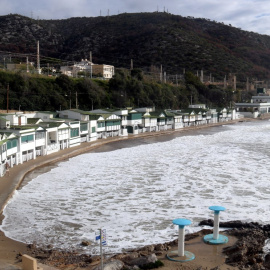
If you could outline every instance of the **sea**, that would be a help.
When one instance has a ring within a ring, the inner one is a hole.
[[[208,208],[213,205],[222,206],[227,209],[220,213],[220,221],[240,220],[246,222],[254,221],[263,224],[270,224],[270,186],[269,182],[270,162],[270,121],[252,121],[200,129],[190,132],[182,132],[155,137],[134,139],[108,144],[92,152],[80,155],[33,173],[25,182],[23,187],[17,191],[4,210],[4,219],[0,228],[6,236],[21,242],[30,243],[34,242],[43,247],[50,245],[55,248],[70,250],[93,254],[99,253],[99,243],[96,239],[101,229],[103,232],[104,252],[108,254],[118,253],[147,245],[168,242],[177,238],[178,227],[171,222],[175,219],[182,218],[191,220],[192,224],[185,227],[185,233],[191,233],[203,229],[199,222],[206,219],[213,219],[213,212]],[[81,241],[89,241],[90,245],[82,248]]]

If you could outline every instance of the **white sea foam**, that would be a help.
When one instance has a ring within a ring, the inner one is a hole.
[[[123,249],[132,248],[148,244],[172,241],[177,233],[177,227],[172,224],[174,218],[188,218],[194,223],[186,228],[187,232],[199,230],[198,222],[204,219],[213,218],[213,213],[207,208],[212,205],[223,205],[227,210],[221,213],[220,221],[238,220],[259,222],[263,224],[269,223],[269,210],[270,188],[268,182],[270,167],[270,122],[256,122],[220,128],[221,132],[205,135],[179,137],[166,142],[141,145],[109,152],[84,154],[61,163],[50,171],[39,176],[19,190],[4,210],[5,218],[1,227],[7,236],[23,242],[34,242],[48,244],[61,248],[77,248],[82,240],[94,240],[95,231],[100,228],[106,229],[108,246],[104,249],[108,252],[119,252]],[[87,251],[94,253],[97,246],[94,242]]]

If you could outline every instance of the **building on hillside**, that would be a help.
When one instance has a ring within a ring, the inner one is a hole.
[[[97,77],[101,77],[105,79],[111,79],[115,73],[115,69],[114,66],[110,65],[100,64],[94,64],[92,67],[92,74]]]
[[[60,71],[64,74],[68,76],[76,77],[80,76],[95,77],[100,77],[106,79],[111,79],[115,73],[115,70],[114,66],[110,65],[100,64],[95,64],[91,62],[86,59],[83,59],[79,62],[75,63],[71,66],[61,66]]]

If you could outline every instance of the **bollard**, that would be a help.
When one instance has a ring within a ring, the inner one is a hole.
[[[220,211],[225,211],[226,209],[225,207],[219,206],[210,206],[209,209],[214,211],[214,225],[213,234],[211,234],[204,236],[204,242],[210,244],[215,244],[215,245],[219,244],[223,244],[228,242],[228,237],[219,234],[219,215]]]
[[[195,257],[196,256],[192,253],[184,250],[184,240],[185,238],[184,227],[191,224],[192,223],[190,220],[186,219],[175,219],[172,223],[179,226],[178,239],[178,250],[176,251],[172,251],[167,254],[168,259],[175,261],[181,262],[190,261],[194,259]]]

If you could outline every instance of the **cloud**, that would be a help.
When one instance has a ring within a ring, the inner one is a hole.
[[[257,32],[264,34],[270,34],[270,30],[268,26],[270,22],[270,13],[264,12],[270,10],[270,1],[266,0],[236,0],[228,2],[227,0],[192,0],[172,0],[168,1],[156,0],[113,0],[115,1],[107,0],[100,1],[92,0],[28,0],[0,0],[1,9],[0,15],[6,15],[12,13],[18,13],[30,17],[44,19],[61,19],[73,17],[93,17],[101,15],[103,16],[110,15],[115,15],[126,12],[128,13],[141,12],[167,11],[172,14],[184,16],[189,16],[209,19],[230,24],[234,26],[245,30]]]

